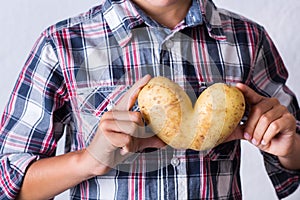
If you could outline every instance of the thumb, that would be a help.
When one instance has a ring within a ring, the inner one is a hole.
[[[237,83],[236,86],[243,94],[247,102],[251,105],[256,104],[263,100],[264,98],[264,97],[255,92],[255,91],[246,85],[241,83]]]
[[[120,101],[121,102],[118,102],[114,108],[114,110],[125,111],[126,111],[130,110],[135,103],[136,100],[141,89],[150,81],[151,77],[150,75],[146,75],[135,83],[125,94]]]

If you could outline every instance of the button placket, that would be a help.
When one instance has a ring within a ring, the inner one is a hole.
[[[174,168],[176,168],[177,175],[177,181],[178,199],[187,199],[188,197],[188,192],[186,174],[186,162],[183,160],[186,159],[185,151],[183,150],[178,150],[177,150],[175,155],[174,153],[172,160],[171,158],[171,163]]]
[[[165,46],[168,50],[169,49],[173,48],[174,44],[174,42],[170,39],[165,42]]]
[[[171,164],[175,167],[179,166],[180,165],[180,161],[179,158],[175,157],[174,156],[171,160]]]

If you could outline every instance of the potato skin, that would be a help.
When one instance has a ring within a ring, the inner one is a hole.
[[[199,97],[195,105],[194,110],[194,114],[198,116],[198,122],[195,122],[196,129],[197,135],[193,143],[190,148],[192,149],[199,150],[211,149],[224,141],[232,132],[240,122],[244,114],[245,108],[245,102],[243,94],[236,88],[232,86],[229,86],[223,83],[215,83],[206,89]],[[203,138],[202,142],[200,143],[198,138]]]
[[[191,149],[200,151],[210,149],[223,142],[229,136],[239,123],[245,111],[245,102],[243,94],[237,88],[221,83],[217,83],[209,87],[200,95],[195,104],[194,109],[189,97],[182,89],[179,85],[164,77],[156,77],[151,79],[147,85],[140,91],[138,98],[138,102],[140,110],[144,118],[155,134],[167,144],[177,149]]]
[[[167,144],[175,148],[179,149],[183,149],[187,148],[186,142],[182,143],[178,143],[176,137],[185,135],[181,128],[185,125],[181,124],[188,119],[182,119],[181,116],[188,116],[192,111],[192,104],[187,94],[183,91],[179,85],[174,83],[168,79],[163,77],[157,77],[150,80],[148,84],[140,91],[138,98],[138,102],[140,110],[146,122],[151,128],[155,134],[159,137]],[[190,142],[192,144],[192,137]]]

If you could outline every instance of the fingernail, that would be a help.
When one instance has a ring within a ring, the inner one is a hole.
[[[264,140],[263,139],[261,143],[263,146],[267,145],[267,142]]]
[[[251,141],[253,145],[257,146],[258,144],[258,143],[254,137]]]
[[[251,138],[251,137],[248,133],[244,133],[244,137],[246,140],[250,140]]]

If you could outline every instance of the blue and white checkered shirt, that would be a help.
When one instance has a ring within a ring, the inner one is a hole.
[[[0,199],[14,199],[19,192],[27,167],[37,159],[55,156],[57,142],[65,131],[67,136],[66,152],[84,149],[90,143],[103,113],[109,110],[122,96],[129,87],[144,75],[163,76],[170,78],[184,88],[191,97],[197,98],[206,87],[215,82],[223,82],[229,84],[243,82],[262,95],[278,98],[299,121],[300,117],[298,105],[295,95],[284,85],[288,75],[283,63],[273,43],[263,27],[249,20],[225,10],[217,9],[210,0],[194,0],[186,18],[172,30],[161,25],[151,19],[129,0],[107,0],[101,4],[82,14],[51,26],[38,39],[19,77],[3,115],[0,128]],[[86,181],[71,189],[71,199],[78,199],[242,199],[239,170],[240,166],[240,141],[233,141],[220,145],[209,151],[176,150],[169,148],[159,150],[145,151],[131,161],[120,165],[105,175],[96,177]],[[282,168],[276,157],[264,153],[266,169],[280,198],[289,194],[297,188],[299,181],[299,173]],[[296,121],[298,133],[300,123]]]

